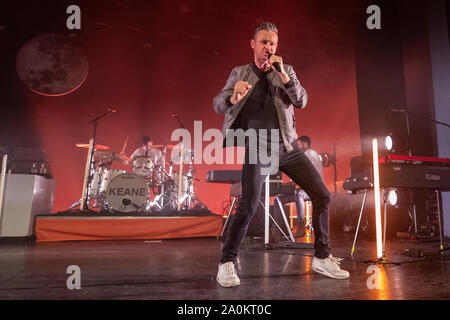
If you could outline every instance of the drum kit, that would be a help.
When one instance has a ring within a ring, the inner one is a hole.
[[[100,145],[95,145],[93,149],[94,160],[87,179],[86,195],[88,207],[113,213],[118,212],[155,212],[163,210],[185,210],[203,206],[195,193],[194,181],[200,181],[194,177],[195,171],[193,167],[194,154],[192,150],[180,148],[180,145],[160,144],[151,147],[162,151],[161,159],[143,156],[132,158],[125,156],[123,152],[119,153],[112,152],[108,146]],[[127,164],[133,163],[132,173],[112,168],[113,162],[121,162]],[[167,150],[172,150],[172,159],[166,162]],[[90,144],[75,144],[80,148],[89,148]],[[71,205],[69,211],[80,204],[81,200]],[[183,164],[188,166],[187,172],[183,173]],[[177,172],[175,165],[179,165]]]

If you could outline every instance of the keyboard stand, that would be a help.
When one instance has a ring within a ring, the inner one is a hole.
[[[386,262],[386,236],[387,216],[387,212],[388,208],[387,203],[388,199],[389,188],[382,188],[383,193],[384,217],[383,226],[382,255],[381,262]],[[351,258],[353,258],[354,253],[358,234],[361,220],[366,201],[367,194],[369,190],[364,188],[364,197],[362,203],[360,212],[357,226],[351,251]],[[438,221],[439,229],[440,251],[439,249],[441,255],[444,254],[444,250],[442,231],[441,213],[439,191],[435,190],[437,200],[438,208]]]
[[[357,238],[360,226],[362,216],[365,205],[366,200],[368,191],[370,190],[366,189],[364,191],[364,195],[361,207],[358,221],[356,231],[355,229],[355,234],[353,243],[351,251],[351,257],[353,258],[354,253],[356,245]]]
[[[266,176],[265,191],[265,205],[260,199],[260,203],[265,210],[265,229],[264,236],[265,240],[264,242],[267,247],[269,244],[269,218],[270,218],[286,239],[290,242],[296,242],[291,231],[289,225],[287,218],[280,200],[278,196],[276,196],[276,200],[281,211],[283,219],[285,223],[289,235],[286,235],[278,224],[272,216],[269,211],[270,191],[269,176]],[[238,197],[233,197],[232,203],[230,208],[228,212],[227,218],[224,225],[222,230],[221,237],[223,237],[225,231]]]
[[[440,194],[439,190],[435,190],[437,200],[438,212],[438,218],[439,230],[440,248],[440,254],[443,255],[446,249],[444,249],[443,238],[443,234],[441,216],[441,211],[440,198]]]
[[[269,175],[267,175],[265,179],[265,203],[264,205],[260,199],[261,206],[262,205],[265,211],[265,224],[264,243],[266,248],[270,246],[269,233],[269,219],[272,219],[273,222],[282,234],[287,240],[288,242],[295,243],[295,240],[291,231],[286,215],[278,195],[275,198],[277,203],[281,211],[282,216],[288,232],[288,235],[285,234],[281,228],[277,223],[270,213],[270,186]]]
[[[222,232],[220,237],[223,237],[223,235],[226,229],[228,223],[231,216],[231,214],[235,205],[236,201],[238,197],[236,196],[237,197],[233,197],[233,199],[230,209],[228,213],[227,218],[223,227]]]
[[[282,230],[270,213],[270,177],[268,174],[265,179],[264,204],[260,199],[260,203],[265,211],[265,220],[264,243],[266,249],[270,248],[269,231],[270,233],[269,223],[271,219],[275,225],[286,239],[287,241],[287,246],[284,247],[290,247],[304,249],[309,249],[313,248],[313,243],[296,243],[288,222],[288,220],[280,199],[278,195],[274,197],[280,209],[286,228],[288,232],[288,235]],[[222,238],[225,231],[238,197],[234,196],[227,218],[222,231],[221,236]]]

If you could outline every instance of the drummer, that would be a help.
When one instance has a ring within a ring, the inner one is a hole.
[[[148,137],[149,136],[144,136],[142,139],[142,146],[136,149],[130,157],[131,158],[131,162],[134,162],[137,158],[141,157],[150,158],[157,164],[161,164],[162,159],[162,155],[163,155],[161,150],[153,147],[153,140]],[[130,161],[125,161],[125,164],[128,165],[130,164]]]

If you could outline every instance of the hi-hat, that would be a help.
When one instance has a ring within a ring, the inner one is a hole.
[[[186,148],[187,149],[183,149],[183,163],[186,164],[192,164],[192,160],[194,155],[194,151]],[[180,146],[178,145],[174,148],[173,149],[171,155],[171,161],[176,164],[180,164]]]
[[[107,150],[111,148],[109,146],[101,145],[95,145],[95,147],[94,148],[98,150]],[[77,143],[76,145],[75,143],[75,146],[80,148],[84,148],[88,149],[90,146],[90,144],[81,143]]]

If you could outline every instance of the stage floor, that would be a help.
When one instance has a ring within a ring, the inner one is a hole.
[[[450,299],[450,263],[448,250],[443,258],[439,256],[437,242],[417,242],[409,240],[392,240],[387,243],[388,260],[402,263],[398,265],[389,264],[379,270],[379,289],[368,289],[368,282],[370,275],[367,271],[372,264],[364,261],[375,258],[375,243],[361,237],[358,243],[354,261],[347,259],[341,262],[343,268],[350,271],[350,280],[334,280],[313,272],[310,268],[312,250],[279,248],[265,250],[261,242],[248,239],[244,245],[237,270],[241,280],[241,286],[236,288],[222,288],[215,281],[221,245],[220,241],[214,238],[181,239],[154,241],[137,240],[127,241],[90,241],[38,243],[32,241],[0,240],[0,299],[131,299],[194,300],[254,299],[258,300],[337,299]],[[349,258],[353,234],[332,234],[333,255]],[[81,290],[68,290],[67,285],[69,265],[78,265],[81,272]],[[403,255],[404,249],[421,249],[427,258],[415,258]]]

